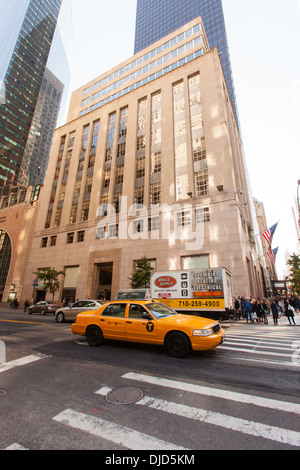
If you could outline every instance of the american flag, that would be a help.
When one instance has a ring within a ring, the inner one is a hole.
[[[278,247],[272,250],[271,247],[267,253],[269,257],[271,261],[273,266],[275,265],[276,261],[276,256],[279,248]]]
[[[278,224],[277,222],[275,225],[274,225],[269,229],[265,232],[264,231],[263,236],[269,244],[271,246],[273,236]]]

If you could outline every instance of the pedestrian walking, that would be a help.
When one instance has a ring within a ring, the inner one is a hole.
[[[235,318],[236,318],[240,320],[241,314],[240,308],[240,304],[239,300],[235,297],[234,298],[234,304]]]
[[[293,324],[296,325],[294,317],[294,309],[291,304],[289,299],[287,297],[284,301],[285,307],[285,315],[287,316],[288,320],[291,325]]]
[[[262,301],[258,300],[256,303],[256,311],[257,321],[258,323],[262,323],[262,318],[264,313],[263,308]]]
[[[245,295],[243,294],[238,297],[238,298],[240,302],[241,310],[242,318],[245,318],[244,304],[245,300]]]
[[[247,324],[249,319],[251,323],[252,321],[253,323],[253,318],[252,305],[249,299],[247,298],[244,302],[244,310],[245,314],[246,322]]]
[[[274,325],[278,325],[279,308],[278,307],[275,301],[275,299],[272,299],[271,302],[271,308],[273,319]]]

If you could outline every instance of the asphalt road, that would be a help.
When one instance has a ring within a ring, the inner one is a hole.
[[[163,348],[109,341],[99,348],[90,348],[84,338],[73,335],[70,324],[57,324],[52,316],[28,315],[20,311],[0,309],[0,363],[5,344],[5,363],[0,365],[0,449],[55,450],[102,450],[102,459],[130,458],[138,461],[103,462],[128,464],[135,468],[146,463],[156,466],[165,465],[172,454],[174,458],[169,464],[195,464],[201,450],[297,450],[300,446],[300,381],[299,377],[300,365],[298,354],[300,335],[300,325],[290,327],[284,320],[280,325],[248,325],[237,323],[226,325],[226,341],[220,348],[204,353],[193,353],[190,357],[179,360],[168,356]],[[145,454],[135,453],[145,449]]]

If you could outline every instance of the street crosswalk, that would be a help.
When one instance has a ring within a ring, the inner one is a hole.
[[[234,353],[235,358],[243,360],[266,362],[282,364],[286,366],[290,366],[295,368],[300,367],[300,326],[279,325],[246,324],[237,322],[230,325],[226,332],[226,339],[224,343],[218,347],[219,355],[228,352]]]
[[[300,404],[293,401],[275,399],[271,397],[253,395],[232,390],[228,387],[220,388],[188,381],[183,381],[142,373],[129,371],[118,377],[118,382],[126,386],[115,389],[109,385],[103,385],[97,390],[91,390],[91,394],[100,398],[103,407],[113,419],[107,419],[80,411],[70,408],[63,410],[53,417],[53,421],[60,426],[65,427],[91,435],[99,439],[99,449],[109,449],[113,445],[119,450],[174,451],[175,452],[197,450],[201,447],[201,441],[188,436],[197,436],[196,426],[209,426],[212,436],[216,435],[211,427],[215,428],[226,436],[227,431],[247,436],[259,440],[252,446],[259,449],[261,440],[281,445],[285,448],[300,447],[299,417],[300,413]],[[143,425],[143,430],[124,425],[122,421],[123,413],[110,412],[117,404],[108,400],[109,394],[128,388],[135,390],[130,386],[139,387],[139,391],[148,391],[138,396],[136,400],[128,404],[128,414],[133,416],[137,413],[139,408],[148,409],[147,414],[156,411],[155,420],[161,428],[161,434],[169,438],[162,439],[154,435],[156,432],[151,425],[151,418],[148,427],[147,417]],[[166,416],[176,420],[175,427],[178,431],[174,434],[167,432]],[[181,419],[190,422],[187,429],[193,429],[193,434],[181,435]],[[19,444],[14,442],[7,450],[25,449]],[[198,435],[205,432],[205,428],[198,428]],[[219,448],[216,441],[213,448]],[[253,416],[261,418],[254,421]]]
[[[297,430],[284,428],[270,423],[258,422],[233,416],[210,409],[173,401],[164,398],[167,390],[175,390],[179,392],[185,392],[185,398],[189,395],[194,403],[198,396],[216,397],[231,402],[234,407],[244,405],[251,405],[255,407],[268,408],[284,414],[285,418],[283,422],[288,422],[287,416],[300,415],[300,405],[293,402],[277,400],[210,387],[205,387],[190,383],[162,378],[144,374],[129,372],[120,377],[140,386],[144,384],[151,385],[158,396],[143,395],[133,406],[145,407],[160,412],[159,422],[163,423],[165,414],[191,420],[191,427],[193,422],[208,424],[224,430],[229,430],[258,438],[272,441],[290,446],[300,447],[300,434]],[[105,439],[132,450],[192,450],[173,443],[162,441],[150,435],[92,416],[80,413],[75,410],[68,409],[54,417],[55,421]],[[104,399],[113,389],[107,385],[94,392]],[[178,398],[183,395],[179,393]]]
[[[232,442],[245,435],[248,447],[253,449],[276,448],[300,448],[300,401],[286,398],[280,399],[269,394],[246,393],[229,385],[220,387],[190,379],[181,380],[170,377],[163,377],[129,370],[113,378],[113,383],[118,383],[121,388],[115,388],[110,384],[100,384],[98,389],[90,390],[91,397],[99,399],[102,412],[101,419],[96,411],[84,412],[77,407],[62,409],[51,419],[62,431],[67,428],[72,432],[80,432],[99,440],[99,449],[105,449],[185,452],[202,449],[202,438],[196,436],[211,435],[213,440],[210,448],[218,449],[218,442],[222,443],[223,448],[231,448]],[[297,327],[250,324],[236,322],[226,329],[226,342],[216,350],[217,357],[226,360],[232,353],[236,359],[288,364],[294,367],[300,367],[300,329]],[[140,391],[136,399],[122,404],[123,411],[127,407],[128,414],[118,411],[118,405],[107,398],[112,394],[124,389]],[[24,450],[20,443],[12,443],[6,450]],[[139,410],[143,410],[145,419],[135,419],[140,416]],[[173,432],[170,432],[168,423],[172,423]],[[27,362],[38,358],[28,357]],[[129,416],[130,420],[124,420],[124,416]],[[186,432],[181,431],[185,425]]]

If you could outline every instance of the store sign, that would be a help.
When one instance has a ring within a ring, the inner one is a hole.
[[[155,285],[160,288],[164,288],[162,289],[173,287],[178,282],[173,277],[167,276],[161,276],[155,280]]]

